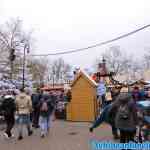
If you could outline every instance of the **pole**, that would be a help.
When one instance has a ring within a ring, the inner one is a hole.
[[[54,73],[53,75],[53,89],[54,87]]]
[[[25,49],[26,51],[26,46],[25,44],[24,49],[23,62],[23,74],[22,87],[24,90],[25,86],[25,64],[26,56]]]
[[[11,48],[9,51],[9,55],[10,67],[10,78],[12,81],[13,77],[14,66],[15,54],[14,56],[15,49]]]
[[[11,59],[10,64],[10,78],[12,81],[13,77],[13,61]]]

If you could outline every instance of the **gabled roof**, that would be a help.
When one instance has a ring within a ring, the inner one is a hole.
[[[83,76],[92,86],[96,87],[97,85],[97,83],[92,79],[93,78],[89,76],[85,71],[81,70],[79,70],[79,71],[71,85],[72,86],[76,83],[81,76]]]

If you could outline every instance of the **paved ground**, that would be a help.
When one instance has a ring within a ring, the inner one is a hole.
[[[34,135],[30,137],[29,138],[26,134],[22,141],[17,141],[17,138],[12,139],[10,140],[6,140],[2,135],[0,138],[0,149],[3,150],[91,150],[90,145],[89,143],[90,139],[103,140],[110,140],[112,139],[111,130],[109,126],[104,124],[98,128],[94,130],[94,133],[89,133],[89,129],[90,123],[82,123],[68,122],[57,120],[53,122],[53,125],[50,133],[48,137],[47,137],[41,140],[39,130],[34,130]]]

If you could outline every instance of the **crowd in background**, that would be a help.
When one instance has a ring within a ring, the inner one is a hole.
[[[5,93],[1,98],[2,102],[0,106],[0,113],[4,116],[6,124],[6,129],[3,135],[8,139],[14,136],[12,133],[12,130],[16,122],[17,124],[17,132],[18,140],[22,140],[24,136],[24,128],[25,126],[29,137],[33,134],[33,128],[40,128],[40,135],[42,138],[48,135],[50,131],[51,126],[55,116],[57,109],[62,109],[59,104],[63,102],[69,102],[71,99],[71,91],[69,90],[63,91],[65,90],[56,91],[58,90],[48,91],[43,91],[37,87],[36,91],[31,93],[31,91],[27,89],[20,89],[20,91],[14,92]],[[150,101],[150,88],[145,89],[143,88],[140,89],[138,86],[134,86],[131,91],[122,92],[120,86],[112,87],[106,87],[104,83],[101,80],[97,89],[97,96],[99,104],[100,104],[101,110],[100,114],[97,119],[93,124],[89,131],[91,131],[98,126],[104,121],[110,124],[112,129],[112,132],[114,139],[120,139],[120,143],[125,143],[130,141],[134,141],[137,130],[137,126],[139,123],[139,118],[143,117],[139,112],[136,104],[140,101],[146,100]],[[147,141],[148,137],[148,133],[149,132],[145,133],[144,137]],[[147,125],[146,128],[150,129],[150,125]],[[149,112],[146,116],[150,116]]]
[[[15,136],[12,134],[12,130],[16,122],[17,126],[18,135],[18,140],[22,140],[24,136],[23,133],[24,127],[26,127],[28,135],[30,137],[33,133],[33,128],[40,128],[40,135],[41,137],[45,137],[49,132],[51,125],[53,119],[54,121],[55,111],[57,108],[58,103],[61,102],[68,101],[70,98],[70,92],[62,91],[55,91],[57,90],[51,91],[43,91],[39,89],[41,88],[37,88],[35,92],[32,92],[28,89],[20,89],[20,91],[14,92],[16,91],[4,93],[1,97],[0,114],[4,117],[6,125],[6,129],[4,133],[5,138],[9,139],[10,138]]]

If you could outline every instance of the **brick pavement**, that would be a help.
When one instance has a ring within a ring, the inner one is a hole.
[[[89,143],[90,139],[104,140],[110,140],[112,139],[111,130],[109,126],[105,124],[98,128],[94,130],[94,133],[89,133],[89,129],[90,123],[82,123],[68,122],[56,120],[53,124],[49,136],[43,139],[40,138],[40,135],[39,130],[34,130],[34,132],[33,136],[29,137],[26,135],[22,141],[17,141],[17,138],[6,140],[2,135],[0,138],[0,149],[3,150],[90,150],[90,148]],[[15,134],[16,136],[16,132],[14,129]]]

